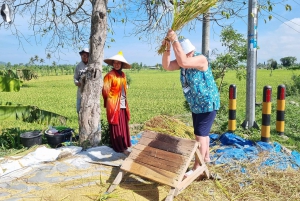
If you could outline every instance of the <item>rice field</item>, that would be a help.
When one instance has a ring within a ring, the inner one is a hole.
[[[179,79],[179,72],[169,72],[153,70],[143,70],[139,72],[131,71],[126,70],[130,76],[132,80],[131,84],[128,90],[128,100],[131,113],[131,117],[130,124],[142,124],[146,121],[160,114],[167,115],[182,115],[188,113],[183,106],[184,100]],[[59,114],[68,118],[66,125],[76,130],[78,126],[76,108],[76,88],[73,83],[73,75],[62,75],[60,76],[43,76],[33,80],[24,83],[20,91],[7,93],[3,92],[0,93],[0,102],[4,103],[9,102],[17,104],[37,106],[40,109]],[[256,98],[257,102],[262,102],[262,95],[263,87],[267,85],[272,86],[273,91],[272,100],[274,103],[276,100],[276,91],[279,84],[289,83],[290,79],[293,74],[300,74],[300,72],[295,71],[281,70],[272,71],[266,70],[258,70],[257,75],[257,89]],[[237,121],[241,121],[245,115],[246,85],[246,80],[239,81],[235,77],[235,72],[230,71],[226,73],[225,82],[225,86],[222,90],[222,102],[227,108],[228,96],[228,88],[230,84],[235,84],[237,88]],[[4,121],[0,121],[0,130],[7,128],[13,128],[17,127],[28,130],[44,129],[50,125],[42,125],[34,123],[27,123],[20,121]],[[102,98],[100,98],[101,111],[101,118],[106,119]],[[257,115],[258,119],[262,115],[258,113]]]
[[[259,165],[264,156],[261,156],[261,160],[251,163],[240,164],[248,170],[246,174],[239,171],[232,171],[231,167],[219,165],[209,165],[209,171],[222,177],[222,180],[213,180],[195,181],[185,189],[182,193],[175,197],[174,201],[208,200],[300,200],[299,176],[298,171],[290,169],[286,171],[280,171],[269,168],[259,172]],[[131,114],[130,124],[144,124],[149,127],[156,120],[160,121],[153,126],[159,126],[163,121],[155,117],[159,115],[183,116],[190,118],[189,113],[183,107],[184,98],[181,89],[179,79],[179,72],[167,72],[152,70],[143,70],[139,72],[128,71],[132,81],[128,91],[128,97]],[[73,83],[73,78],[70,74],[60,76],[44,76],[32,81],[25,82],[20,92],[0,93],[0,103],[12,102],[16,104],[33,105],[45,110],[68,117],[67,126],[76,130],[78,126],[75,104],[76,100],[76,88]],[[228,71],[225,78],[225,86],[221,91],[224,111],[217,115],[216,123],[226,125],[217,127],[215,131],[222,133],[227,129],[226,124],[227,116],[226,112],[228,103],[228,86],[234,83],[237,87],[237,116],[238,134],[251,138],[260,136],[260,131],[252,132],[243,131],[239,126],[245,117],[246,85],[246,80],[236,80],[234,71]],[[113,195],[122,195],[122,200],[130,200],[130,197],[143,198],[153,200],[164,200],[171,187],[151,182],[145,183],[135,180],[126,179],[113,193]],[[272,113],[272,138],[290,149],[300,150],[299,125],[299,106],[288,103],[292,101],[300,103],[300,97],[287,97],[286,116],[286,134],[289,140],[279,138],[274,133],[275,117]],[[272,99],[272,111],[276,109],[276,96],[277,86],[281,84],[290,83],[292,74],[300,75],[299,71],[278,70],[274,71],[258,70],[257,75],[257,91],[256,96],[257,102],[262,102],[262,95],[263,87],[267,85],[271,86],[273,90]],[[20,121],[5,121],[0,121],[0,132],[6,128],[18,128],[28,130],[44,129],[50,126],[45,124],[27,123]],[[88,189],[97,197],[101,196],[109,186],[112,181],[108,180],[104,184]],[[169,131],[177,133],[185,133],[183,129],[191,129],[180,123],[170,125]],[[257,124],[261,123],[261,108],[257,108],[256,113]],[[102,99],[100,99],[102,112],[101,117],[106,119]],[[64,199],[61,194],[56,194],[56,200]],[[82,196],[82,191],[71,192],[78,196]],[[120,200],[120,197],[107,199],[103,197],[103,200]],[[115,178],[117,171],[112,171],[111,178]],[[95,200],[92,195],[86,200]]]

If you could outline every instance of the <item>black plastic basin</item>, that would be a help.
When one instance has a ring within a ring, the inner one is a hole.
[[[42,144],[42,135],[41,131],[29,131],[31,132],[27,132],[20,134],[21,141],[24,147],[30,147],[35,145],[39,145]]]
[[[45,135],[47,139],[48,144],[53,148],[58,147],[62,146],[61,145],[61,143],[66,142],[71,140],[71,136],[72,136],[73,129],[68,129],[70,130],[64,131],[61,133],[53,134],[49,134],[45,132]]]

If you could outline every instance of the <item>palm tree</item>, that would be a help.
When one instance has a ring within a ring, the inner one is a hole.
[[[41,57],[40,62],[43,66],[43,63],[45,63],[44,59],[42,58]]]
[[[49,53],[47,53],[46,57],[50,62],[51,56],[51,54]]]
[[[56,62],[54,60],[52,63],[52,67],[54,68],[55,74],[56,75],[57,75],[56,70]],[[51,71],[52,71],[52,70],[51,69]]]
[[[29,64],[33,65],[31,64],[34,64],[35,59],[32,57],[31,56],[29,63]]]
[[[39,61],[39,56],[37,55],[35,55],[34,58],[35,61]]]

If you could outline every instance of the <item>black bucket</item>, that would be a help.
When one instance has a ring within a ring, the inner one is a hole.
[[[31,132],[27,132],[20,134],[21,141],[24,147],[30,147],[35,145],[39,145],[42,144],[42,133],[39,131],[33,131]]]
[[[73,129],[67,129],[60,133],[53,134],[49,134],[46,132],[45,131],[45,135],[47,139],[48,144],[53,148],[59,147],[63,144],[60,144],[68,141],[71,141],[71,137],[72,135]]]

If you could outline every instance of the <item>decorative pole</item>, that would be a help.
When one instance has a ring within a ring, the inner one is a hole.
[[[231,84],[229,88],[229,114],[228,127],[228,131],[230,132],[234,132],[236,129],[236,96],[236,85],[232,84]]]
[[[261,137],[261,141],[265,142],[269,142],[270,138],[270,129],[271,111],[271,103],[272,91],[272,87],[270,86],[265,86],[263,90],[263,97],[262,114],[262,120]]]
[[[284,119],[285,115],[285,100],[286,90],[285,85],[279,85],[277,89],[277,107],[276,124],[276,130],[279,135],[283,135],[284,133],[284,129],[285,123]]]

